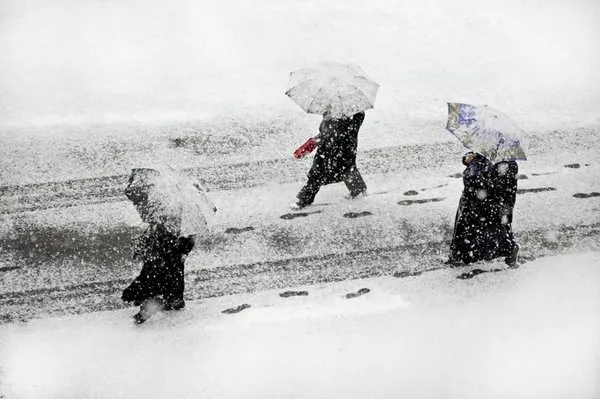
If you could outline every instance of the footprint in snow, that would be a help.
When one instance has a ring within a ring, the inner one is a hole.
[[[280,297],[284,297],[285,298],[295,296],[308,296],[308,292],[306,291],[286,291],[279,294]]]
[[[419,191],[425,191],[448,186],[448,184],[443,184],[435,186],[431,187],[423,188]],[[462,178],[462,175],[461,176]],[[405,194],[406,196],[406,193]]]
[[[556,172],[542,172],[540,173],[532,173],[533,176],[537,176],[550,175],[558,173]]]
[[[444,200],[446,198],[432,198],[428,199],[424,199],[408,200],[402,200],[397,203],[400,205],[407,205],[420,204],[432,202],[439,202]]]
[[[291,220],[300,217],[306,217],[312,214],[322,213],[320,212],[322,211],[318,210],[317,211],[309,212],[305,212],[289,213],[281,215],[280,218],[286,220]]]
[[[370,289],[366,288],[361,288],[363,289],[360,289],[356,292],[346,294],[345,298],[348,299],[352,299],[370,292]]]
[[[362,217],[370,215],[372,215],[372,213],[368,211],[365,211],[361,212],[357,212],[359,213],[353,212],[349,212],[344,214],[343,217],[350,218],[355,218]]]
[[[470,271],[463,273],[456,277],[459,279],[470,279],[480,274],[482,274],[490,271],[488,271],[480,269],[474,269]]]
[[[404,278],[412,276],[417,276],[422,274],[424,272],[420,271],[398,271],[393,273],[393,277],[400,278]]]
[[[539,188],[521,189],[517,189],[516,194],[533,193],[543,192],[550,191],[556,191],[556,188],[552,187],[543,187]]]
[[[573,197],[578,198],[585,198],[596,197],[600,196],[600,193],[598,192],[593,192],[589,193],[579,193],[573,194]]]
[[[246,309],[252,307],[248,304],[243,304],[233,308],[229,308],[222,311],[222,313],[227,314],[233,314],[238,313]]]
[[[409,196],[418,195],[418,192],[414,190],[410,190],[404,193],[405,196]]]
[[[456,278],[465,280],[466,279],[470,279],[480,274],[487,273],[492,273],[504,271],[511,269],[515,269],[519,267],[519,264],[514,265],[514,266],[506,268],[496,268],[488,270],[476,269],[471,270],[471,271],[460,274],[460,275]]]
[[[233,227],[225,229],[225,233],[230,234],[238,234],[243,232],[250,231],[254,230],[254,227],[250,226],[246,226],[248,227],[238,228]]]

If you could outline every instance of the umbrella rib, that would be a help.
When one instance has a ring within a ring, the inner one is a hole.
[[[307,108],[307,112],[309,108],[310,109],[317,98],[318,95],[323,91],[325,87],[323,85],[315,95]]]

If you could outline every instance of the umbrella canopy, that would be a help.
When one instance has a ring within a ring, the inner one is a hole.
[[[524,132],[506,115],[486,105],[473,105],[458,103],[448,103],[448,119],[446,129],[456,136],[463,145],[470,150],[484,155],[493,162],[497,162],[505,160],[527,160],[523,146]]]
[[[128,198],[133,202],[144,221],[150,223],[161,223],[174,234],[180,236],[199,235],[208,233],[208,218],[217,210],[206,194],[206,191],[197,180],[171,169],[136,168],[132,170],[125,193]]]
[[[301,69],[290,73],[287,95],[308,113],[321,114],[328,112],[335,118],[348,117],[365,110],[373,108],[379,85],[367,77],[359,66],[334,63],[323,63],[313,68]]]

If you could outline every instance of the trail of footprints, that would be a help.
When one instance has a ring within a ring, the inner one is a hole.
[[[432,198],[404,199],[397,202],[398,205],[405,206],[409,206],[444,201],[446,197],[436,197]],[[279,217],[284,220],[291,220],[308,217],[311,215],[323,213],[318,208],[317,210],[285,213]],[[521,188],[516,190],[518,195],[553,191],[558,190],[554,187],[535,187],[533,188]],[[230,227],[225,230],[225,234],[240,234],[246,232],[256,230],[253,226],[239,227]],[[372,212],[366,210],[359,212],[348,212],[341,215],[345,218],[354,219],[373,215]],[[404,196],[415,196],[424,191],[440,188],[447,186],[449,184],[441,184],[436,186],[424,188],[417,190],[409,190],[403,193]],[[579,199],[584,199],[596,197],[600,197],[600,192],[593,192],[587,193],[574,193],[573,197]],[[576,169],[582,168],[579,163],[563,165],[565,168]],[[558,173],[556,172],[541,172],[537,173],[532,173],[533,176],[543,176]],[[517,175],[517,180],[526,180],[530,178],[526,175],[522,174]],[[462,178],[462,173],[457,173],[447,176],[451,178]],[[370,195],[384,194],[389,192],[387,191],[371,193]],[[316,204],[313,206],[326,206],[332,204],[326,203]],[[583,164],[589,166],[592,164]]]
[[[486,270],[476,268],[460,274],[455,278],[464,280],[471,279],[481,274],[499,272],[509,270],[505,268],[497,268]],[[415,199],[409,199],[398,201],[398,205],[408,206],[418,204],[443,201],[446,198],[438,197],[439,198]],[[287,220],[291,220],[321,213],[321,210],[313,210],[315,211],[287,213],[280,216],[281,219]],[[517,190],[517,194],[536,193],[552,191],[557,189],[553,187],[539,187],[535,188],[525,188]],[[424,271],[416,270],[411,271],[399,271],[394,273],[392,277],[401,278],[412,277],[421,275]],[[282,298],[301,297],[308,296],[310,292],[304,291],[285,291],[278,294]],[[236,314],[252,307],[250,304],[244,303],[235,307],[229,308],[222,311],[223,314]],[[350,292],[343,296],[347,299],[352,299],[362,296],[371,292],[370,288],[362,288],[354,292]],[[255,230],[253,226],[248,226],[240,228],[232,227],[225,230],[226,234],[240,234],[246,232]],[[343,214],[343,217],[353,219],[373,215],[368,211],[350,212]],[[424,191],[447,186],[447,183],[433,187],[418,190],[409,190],[403,193],[406,196],[414,196],[419,195],[419,191]],[[582,199],[583,198],[600,197],[600,192],[593,192],[589,193],[579,193],[573,194],[573,197]],[[577,169],[582,166],[576,163],[564,165],[564,168]],[[558,173],[556,172],[542,172],[538,173],[532,173],[533,176],[542,176]],[[528,175],[520,174],[516,177],[519,180],[529,179]],[[452,178],[462,178],[462,172],[448,176]],[[532,259],[521,258],[520,264]],[[585,164],[586,167],[591,164]]]
[[[413,199],[404,199],[397,202],[398,205],[407,206],[423,204],[442,201],[446,199],[445,197],[433,197],[435,198]],[[521,188],[516,190],[518,195],[553,191],[558,190],[554,187],[535,187],[533,188]],[[312,214],[322,213],[320,210],[309,212],[302,212],[288,213],[280,216],[281,219],[290,220],[301,217],[306,217]],[[433,187],[423,188],[419,190],[410,189],[402,194],[405,196],[415,196],[424,191],[440,188],[447,186],[449,184],[441,184]],[[361,212],[349,212],[342,215],[343,217],[353,219],[372,215],[371,211],[363,211]],[[579,199],[596,197],[600,196],[600,192],[592,192],[590,193],[576,193],[572,196]],[[582,166],[578,163],[564,165],[564,168],[577,169]],[[554,174],[558,172],[541,172],[537,173],[532,173],[533,176],[541,176]],[[529,180],[528,176],[524,174],[517,174],[517,180]],[[457,173],[447,176],[451,178],[463,178],[463,173]],[[387,191],[373,193],[369,195],[383,194],[388,192]],[[592,164],[583,164],[589,166]],[[328,204],[320,204],[323,205],[330,205]]]
[[[481,274],[500,272],[518,268],[522,264],[535,258],[522,257],[517,266],[505,268],[495,268],[487,270],[476,268],[460,274],[455,278],[463,280],[471,279]],[[391,276],[398,278],[416,277],[422,275],[425,270],[405,270],[396,272]],[[281,292],[277,295],[282,298],[301,297],[305,297],[309,295],[309,292],[305,290],[297,291],[290,290]],[[352,299],[360,297],[371,292],[369,288],[364,287],[355,291],[346,293],[343,297],[346,299]],[[252,306],[249,304],[245,303],[234,307],[226,309],[221,312],[224,314],[236,314]]]

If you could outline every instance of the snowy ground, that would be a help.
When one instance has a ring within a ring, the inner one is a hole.
[[[0,398],[174,397],[332,397],[591,398],[600,396],[599,308],[600,200],[600,5],[599,1],[491,0],[474,6],[470,0],[335,2],[262,0],[258,2],[144,1],[1,0],[0,5],[0,241]],[[461,188],[459,159],[464,150],[445,129],[447,101],[486,103],[512,116],[527,131],[529,160],[522,163],[514,227],[526,262],[517,270],[481,274],[469,281],[454,278],[471,269],[503,268],[502,261],[458,269],[441,269]],[[159,163],[187,169],[206,183],[220,209],[211,234],[187,260],[187,310],[157,317],[139,329],[129,324],[133,308],[123,309],[118,294],[140,269],[130,260],[129,241],[141,222],[122,193],[129,169]],[[284,95],[289,72],[322,61],[357,62],[382,88],[361,129],[358,164],[369,186],[370,196],[347,202],[342,184],[325,188],[303,217],[285,215],[312,161],[291,159],[292,151],[317,131],[319,117],[305,114]],[[309,296],[281,298],[276,293],[292,288],[309,291]],[[252,306],[238,314],[222,315],[221,310],[244,303]],[[343,296],[366,286],[370,293],[347,301]]]
[[[443,266],[462,184],[461,180],[451,176],[457,167],[453,166],[364,175],[372,194],[352,201],[344,199],[346,190],[342,183],[326,187],[319,193],[316,203],[302,212],[292,212],[286,209],[301,185],[297,183],[276,184],[235,190],[214,191],[211,195],[220,210],[215,217],[211,235],[203,238],[186,262],[188,298],[200,298],[307,283],[390,274],[398,271],[423,270]],[[122,307],[118,294],[139,271],[140,265],[132,261],[128,243],[142,222],[129,201],[122,201],[6,214],[1,232],[0,290],[1,316],[2,321],[25,320],[48,312],[62,314]],[[597,249],[600,236],[599,195],[578,199],[579,194],[600,193],[600,167],[595,154],[582,148],[578,157],[580,167],[548,166],[549,153],[523,164],[515,216],[514,228],[525,258],[590,248]]]
[[[597,398],[600,393],[600,252],[589,252],[572,255],[541,258],[520,269],[480,275],[471,280],[456,279],[459,270],[440,270],[402,279],[385,277],[293,288],[309,292],[307,296],[281,298],[276,290],[191,302],[182,313],[160,314],[139,328],[130,324],[131,309],[33,321],[22,325],[1,326],[0,371],[3,383],[0,390],[8,398],[90,398],[94,397],[263,398],[400,398]],[[252,306],[232,316],[220,313],[225,309],[246,303]],[[370,293],[346,300],[345,294],[369,287]]]

